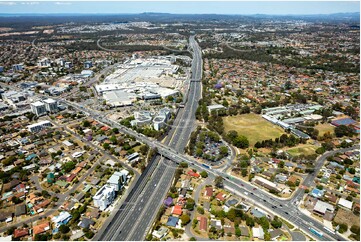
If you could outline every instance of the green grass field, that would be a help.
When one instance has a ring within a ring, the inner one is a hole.
[[[251,113],[249,114],[243,114],[241,115],[224,117],[223,119],[225,131],[226,132],[233,130],[237,131],[239,135],[243,135],[247,137],[249,141],[251,146],[252,146],[258,141],[269,139],[274,139],[280,136],[285,133],[282,128],[272,124],[264,119],[259,115]]]
[[[310,155],[315,153],[315,151],[318,147],[313,145],[307,144],[299,144],[298,146],[290,148],[285,150],[286,151],[292,156],[298,156],[302,154],[306,155]]]
[[[331,125],[327,123],[323,123],[325,124],[319,124],[315,126],[315,130],[316,128],[319,132],[319,136],[323,136],[326,132],[331,132],[329,133],[334,134],[334,127]]]

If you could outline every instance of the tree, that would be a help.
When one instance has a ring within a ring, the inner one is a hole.
[[[338,125],[340,126],[335,127],[334,131],[336,136],[339,137],[348,136],[352,136],[354,132],[353,133],[353,129],[347,126],[343,125]]]
[[[240,135],[242,136],[236,136],[238,137],[233,140],[233,145],[239,148],[240,148],[244,149],[249,147],[249,142],[247,138],[247,137]]]
[[[67,173],[74,169],[76,165],[76,163],[72,161],[71,161],[64,163],[62,167],[62,170],[66,173]]]
[[[269,228],[269,222],[267,218],[265,217],[261,217],[259,220],[259,224],[261,225],[264,230],[268,230]]]
[[[350,229],[351,232],[356,234],[360,234],[360,227],[356,225],[352,225]]]
[[[233,144],[233,141],[238,135],[237,131],[233,130],[231,130],[227,133],[226,137],[227,135],[227,139],[228,137]]]
[[[223,177],[221,176],[217,176],[214,181],[215,186],[219,188],[223,187]]]
[[[347,231],[348,229],[348,225],[343,223],[341,224],[339,224],[339,228],[338,232],[341,233],[343,233]]]
[[[239,227],[237,226],[235,229],[235,234],[238,238],[239,237],[243,234],[242,233]]]
[[[272,227],[274,227],[276,229],[282,227],[282,221],[280,220],[279,219],[277,216],[275,216],[271,223]]]
[[[86,121],[83,121],[83,127],[90,127],[91,125],[89,121],[88,120],[84,120]]]
[[[200,174],[202,177],[203,178],[207,178],[208,177],[208,173],[205,171],[201,171]]]
[[[254,227],[255,223],[253,218],[252,217],[248,217],[247,216],[246,221],[247,226]]]
[[[193,210],[195,205],[195,201],[191,198],[188,198],[186,203],[185,208],[191,211]]]
[[[183,226],[187,225],[190,221],[190,216],[186,213],[185,213],[181,215],[180,218],[182,222],[182,226]]]
[[[194,237],[192,237],[191,236],[190,241],[196,241],[198,240]]]
[[[104,149],[107,150],[110,148],[110,147],[109,143],[104,143],[103,146]]]
[[[229,220],[233,222],[234,222],[234,221],[236,217],[236,213],[235,209],[231,208],[227,213],[227,215],[226,215]]]
[[[91,239],[94,235],[94,232],[90,230],[90,232],[89,230],[86,234],[85,232],[85,236],[87,239]]]
[[[69,232],[70,230],[70,228],[66,225],[62,224],[61,226],[60,224],[59,231],[64,234],[65,234]]]
[[[225,146],[221,146],[220,148],[219,146],[219,151],[222,156],[226,156],[228,153],[228,148]]]

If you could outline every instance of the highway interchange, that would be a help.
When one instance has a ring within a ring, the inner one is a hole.
[[[184,109],[180,109],[173,126],[164,144],[147,137],[104,117],[102,114],[69,101],[61,100],[66,104],[79,110],[99,121],[112,127],[116,127],[122,132],[131,136],[157,150],[162,157],[157,156],[141,176],[128,196],[126,200],[105,227],[107,227],[95,236],[94,240],[144,240],[147,233],[172,182],[176,166],[175,162],[188,162],[189,166],[198,170],[206,170],[211,178],[218,176],[224,177],[224,186],[227,190],[244,197],[263,209],[288,221],[309,235],[319,240],[329,241],[332,240],[347,240],[340,235],[329,231],[325,229],[323,224],[303,213],[298,209],[297,205],[303,197],[304,193],[303,189],[298,189],[292,198],[288,199],[281,199],[266,192],[258,188],[251,184],[230,176],[221,170],[208,169],[198,164],[196,160],[186,155],[182,154],[187,143],[190,135],[195,126],[195,114],[201,94],[201,90],[202,62],[201,51],[193,36],[192,36],[189,43],[193,51],[192,76],[188,92],[188,99],[185,103]],[[355,146],[351,148],[326,153],[318,158],[315,163],[315,170],[305,178],[303,185],[308,186],[312,183],[319,170],[323,165],[326,158],[334,153],[359,148]],[[313,228],[323,233],[322,237],[312,234],[308,228]]]

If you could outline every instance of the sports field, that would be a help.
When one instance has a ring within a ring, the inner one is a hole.
[[[249,114],[243,114],[241,115],[224,117],[223,119],[225,131],[226,132],[233,130],[237,131],[239,135],[243,135],[247,137],[250,143],[250,146],[252,146],[258,141],[269,139],[274,139],[280,136],[285,133],[283,129],[267,121],[260,116],[256,114],[251,113]]]

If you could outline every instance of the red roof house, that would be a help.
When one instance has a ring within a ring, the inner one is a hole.
[[[189,170],[187,174],[193,177],[199,178],[200,176],[201,175],[197,173],[192,170]]]
[[[207,231],[207,218],[205,217],[201,217],[198,219],[200,222],[200,230],[203,231]]]
[[[15,229],[14,232],[14,236],[12,237],[16,238],[19,238],[24,236],[29,235],[29,230],[26,228],[22,228],[20,229]]]
[[[213,196],[213,188],[211,187],[206,187],[205,196],[209,197]]]
[[[220,201],[224,201],[225,200],[224,195],[221,191],[220,194],[219,192],[216,196],[216,199]]]
[[[172,210],[172,214],[177,215],[179,215],[179,217],[182,213],[182,206],[178,205],[175,205]]]

